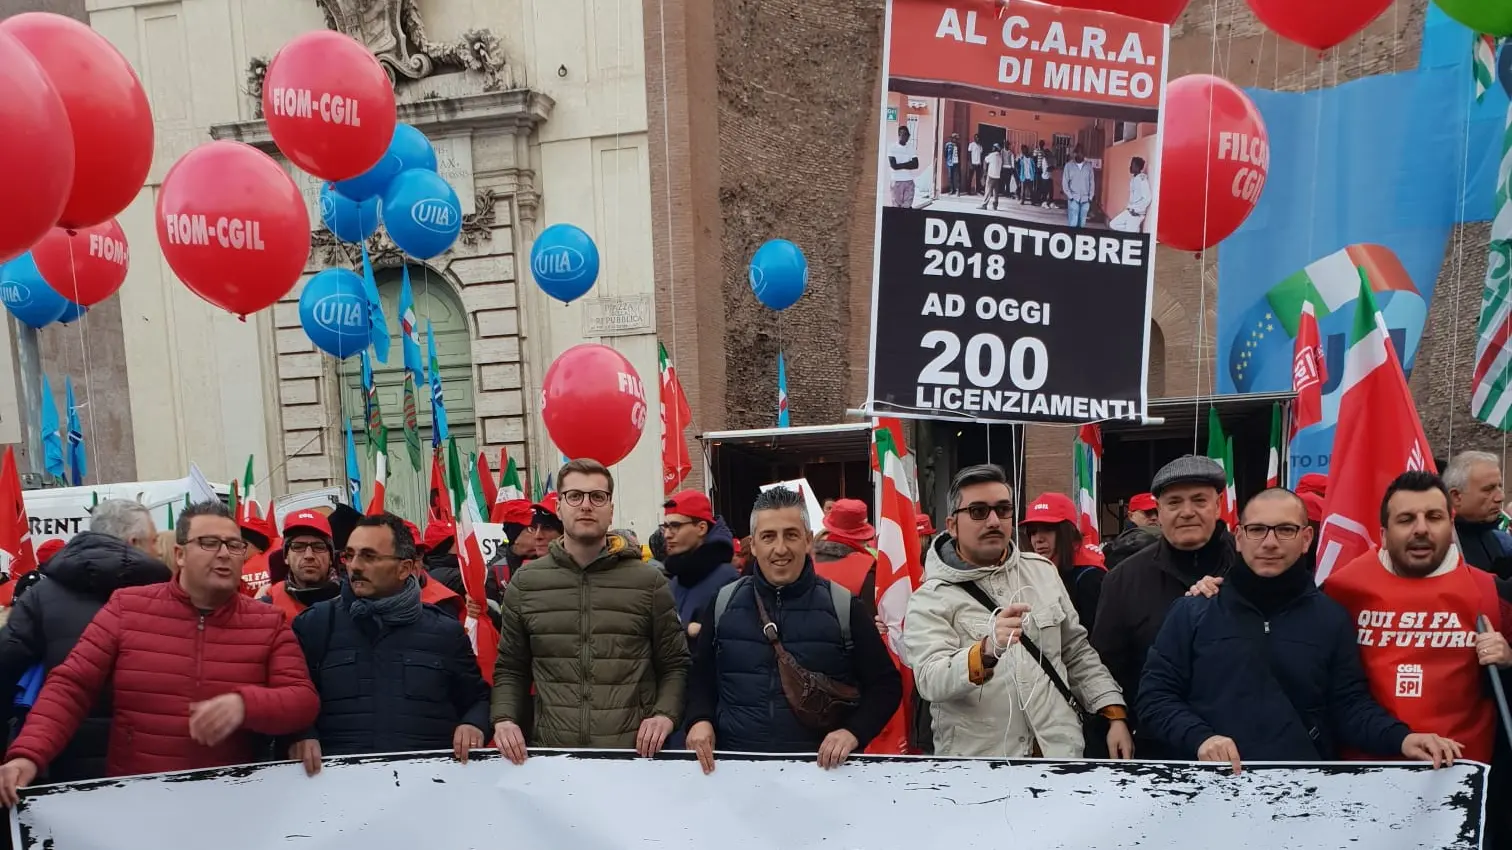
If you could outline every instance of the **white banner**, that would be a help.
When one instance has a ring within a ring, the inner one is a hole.
[[[463,850],[498,845],[517,850],[706,850],[958,850],[1019,846],[1042,850],[1112,850],[1137,846],[1165,850],[1377,849],[1480,850],[1487,767],[1471,762],[1440,770],[1405,764],[1250,765],[1237,777],[1223,765],[863,757],[833,772],[820,770],[811,758],[724,755],[708,777],[685,752],[645,761],[625,752],[538,752],[518,767],[482,752],[467,766],[435,753],[331,759],[314,779],[288,763],[60,785],[29,790],[12,816],[15,846],[24,850],[270,850],[278,848],[333,850]]]

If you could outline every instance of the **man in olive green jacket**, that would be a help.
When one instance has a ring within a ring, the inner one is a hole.
[[[641,560],[639,549],[607,531],[613,514],[613,480],[608,470],[594,460],[574,460],[563,466],[557,477],[564,536],[551,544],[547,554],[516,571],[503,594],[499,645],[491,704],[496,746],[516,765],[525,761],[528,746],[574,748],[634,748],[643,757],[655,756],[677,724],[683,705],[689,659],[686,640],[666,578]],[[531,715],[532,685],[536,689],[529,732],[519,724]]]

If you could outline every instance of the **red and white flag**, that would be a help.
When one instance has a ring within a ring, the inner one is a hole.
[[[1436,470],[1413,399],[1383,318],[1379,313],[1367,279],[1363,276],[1343,369],[1342,392],[1318,547],[1317,583],[1322,584],[1335,566],[1346,564],[1379,544],[1379,506],[1387,485],[1397,476],[1407,470]]]
[[[0,465],[0,562],[0,567],[11,579],[0,587],[0,606],[8,607],[11,603],[17,580],[38,568],[13,447],[7,447]]]
[[[1095,546],[1100,545],[1100,535],[1097,514],[1097,476],[1098,462],[1102,453],[1102,438],[1099,427],[1095,422],[1081,427],[1073,447],[1073,486],[1078,515],[1077,525],[1085,543]]]
[[[909,494],[910,488],[903,459],[903,445],[894,441],[893,431],[880,422],[874,422],[875,451],[880,463],[877,533],[876,608],[887,629],[887,645],[894,662],[903,678],[903,696],[900,706],[883,730],[865,750],[871,754],[909,754],[909,731],[912,727],[913,681],[911,670],[901,662],[903,623],[910,596],[922,581],[922,558],[916,524],[917,512]]]
[[[489,609],[486,591],[487,565],[477,532],[477,525],[484,522],[478,508],[482,485],[479,464],[475,462],[469,465],[471,470],[466,483],[466,493],[462,495],[457,520],[458,560],[467,598],[478,610],[485,612]],[[486,613],[481,617],[466,616],[465,627],[485,681],[492,682],[500,637]]]
[[[679,486],[691,471],[692,465],[683,430],[691,423],[691,410],[677,374],[664,346],[659,343],[660,407],[662,430],[662,461],[664,477],[664,493],[669,494],[676,492]]]
[[[1294,344],[1292,387],[1296,394],[1296,398],[1292,405],[1291,435],[1293,440],[1302,429],[1322,421],[1322,389],[1327,380],[1327,374],[1314,305],[1309,301],[1304,301]]]
[[[385,512],[386,504],[387,452],[384,450],[375,452],[375,468],[372,495],[366,510],[367,515],[377,515]]]

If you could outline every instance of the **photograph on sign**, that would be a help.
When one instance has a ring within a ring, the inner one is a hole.
[[[886,81],[882,116],[870,372],[872,411],[884,415],[1025,422],[1073,422],[1141,418],[1146,406],[1146,360],[1154,275],[1154,241],[1162,101],[1166,77],[1167,27],[1101,12],[1030,3],[1013,5],[1000,17],[971,3],[890,0],[884,62]]]

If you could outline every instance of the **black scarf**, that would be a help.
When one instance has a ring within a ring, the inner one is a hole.
[[[341,586],[339,582],[330,580],[308,587],[295,587],[292,580],[285,580],[284,589],[288,596],[296,601],[303,607],[308,607],[316,603],[335,598],[340,594]]]
[[[733,556],[733,547],[728,541],[718,539],[710,540],[706,539],[705,543],[693,550],[686,553],[668,555],[664,562],[666,573],[670,578],[675,578],[682,587],[687,588],[697,585],[719,566],[730,562]]]
[[[1273,577],[1262,577],[1256,574],[1246,565],[1237,565],[1228,572],[1227,581],[1231,587],[1268,617],[1273,615],[1314,587],[1314,577],[1300,559],[1283,573]]]
[[[421,590],[419,581],[413,575],[406,580],[402,589],[394,595],[380,598],[368,599],[354,596],[348,604],[353,620],[371,619],[381,630],[411,624],[418,620],[422,611]]]

